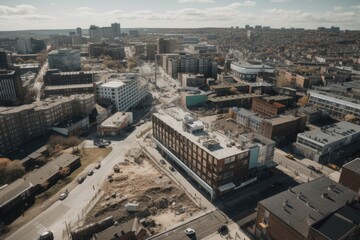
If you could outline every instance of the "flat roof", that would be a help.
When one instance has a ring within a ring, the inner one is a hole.
[[[169,107],[171,108],[162,109],[157,113],[152,114],[171,127],[176,131],[188,139],[199,147],[204,150],[209,154],[213,156],[217,159],[221,159],[239,154],[247,151],[247,149],[240,149],[234,146],[226,146],[230,141],[226,136],[216,131],[203,131],[195,134],[184,131],[183,126],[183,120],[185,116],[190,114],[178,107]],[[203,143],[213,140],[219,143],[219,147],[209,150],[207,147],[203,146]]]
[[[310,94],[310,98],[312,96],[316,97],[330,101],[340,103],[340,104],[350,106],[357,109],[360,109],[360,100],[356,99],[357,98],[352,98],[340,95],[322,91],[310,90],[307,92]]]
[[[117,112],[102,122],[101,125],[103,127],[119,127],[124,121],[128,119],[128,117],[133,113],[129,112]]]
[[[78,84],[62,85],[54,85],[46,86],[44,90],[46,91],[47,90],[55,90],[60,89],[58,90],[65,89],[75,89],[80,88],[78,89],[85,88],[90,88],[95,86],[91,83],[87,84]]]
[[[357,172],[360,176],[360,158],[357,158],[343,165],[342,167],[350,170],[354,172]]]
[[[214,102],[219,102],[233,100],[237,100],[251,98],[258,97],[262,95],[250,93],[248,94],[242,94],[232,95],[222,96],[212,97],[208,99],[209,101]]]
[[[113,81],[102,84],[101,87],[116,88],[118,88],[124,85],[125,83],[119,80],[120,81]]]
[[[325,144],[338,141],[352,135],[356,134],[360,132],[360,126],[356,124],[344,121],[332,124],[313,130],[300,133],[298,135],[312,140],[313,141]]]
[[[357,193],[330,179],[324,176],[310,182],[299,185],[288,190],[266,199],[259,202],[259,204],[263,206],[269,211],[303,236],[307,237],[310,227],[317,222],[325,218],[344,206],[345,206],[348,201],[352,201],[357,194]]]
[[[276,125],[282,124],[287,122],[296,120],[300,117],[296,117],[292,115],[279,115],[271,118],[267,118],[263,120],[266,121],[271,122],[273,126]]]

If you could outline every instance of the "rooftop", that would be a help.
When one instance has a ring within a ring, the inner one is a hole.
[[[116,112],[116,113],[102,122],[101,125],[103,127],[118,127],[122,125],[124,121],[128,120],[130,116],[133,113],[129,112]]]
[[[341,104],[350,106],[356,108],[360,109],[360,100],[353,98],[348,97],[335,94],[327,92],[321,91],[311,90],[307,92],[311,95],[309,96],[314,96],[316,97],[341,103]]]
[[[343,168],[346,168],[350,170],[358,173],[359,175],[360,173],[360,158],[357,158],[343,165]]]
[[[58,90],[67,89],[76,89],[87,88],[91,88],[95,86],[91,83],[88,84],[78,84],[62,85],[55,85],[47,86],[46,85],[45,90],[55,90],[60,89]]]
[[[237,100],[251,98],[258,97],[262,95],[256,94],[251,93],[249,94],[239,94],[235,95],[221,96],[209,98],[209,101],[214,102],[219,102],[233,100]]]
[[[191,133],[184,131],[183,126],[183,119],[190,114],[177,107],[172,107],[170,108],[162,109],[157,113],[153,114],[157,117],[170,126],[175,130],[195,144],[217,159],[221,159],[242,153],[243,152],[248,151],[228,144],[230,141],[226,136],[218,132],[213,130],[209,130],[209,125],[197,120],[193,122],[196,124],[196,127],[204,124],[206,128],[202,132],[196,133]],[[217,147],[210,149],[204,146],[204,143],[210,145],[216,145],[215,142],[219,144]]]
[[[360,126],[349,122],[343,121],[341,122],[340,122],[328,125],[319,129],[308,131],[301,133],[297,135],[302,136],[310,139],[313,141],[321,143],[326,144],[333,142],[339,141],[339,140],[355,134],[360,132]]]
[[[296,117],[292,115],[278,115],[278,116],[270,118],[265,119],[264,121],[271,122],[272,125],[278,125],[291,121],[297,120],[300,117]]]
[[[333,213],[353,200],[357,194],[357,193],[335,182],[324,176],[310,182],[302,184],[259,202],[263,206],[270,212],[286,223],[300,234],[307,237],[310,227],[315,223],[320,221]]]

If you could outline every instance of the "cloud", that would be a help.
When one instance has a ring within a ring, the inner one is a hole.
[[[0,5],[0,16],[9,16],[20,15],[33,14],[36,9],[34,6],[30,5],[23,4],[21,5],[16,5],[15,7],[11,7],[3,5]]]
[[[93,10],[89,7],[78,7],[77,10],[80,11],[90,11]]]
[[[254,1],[244,1],[243,3],[239,3],[239,6],[243,6],[248,7],[257,5],[256,4],[256,2]]]
[[[275,3],[283,3],[291,1],[289,0],[270,0],[270,2]]]
[[[355,9],[359,9],[360,11],[360,5],[353,5],[355,6],[351,6],[351,8]]]
[[[336,11],[341,11],[343,8],[344,7],[338,6],[334,6],[333,10]]]
[[[215,1],[213,0],[178,0],[178,3],[215,3]]]

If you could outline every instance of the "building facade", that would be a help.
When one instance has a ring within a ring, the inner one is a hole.
[[[115,106],[117,111],[122,112],[126,111],[134,107],[142,101],[149,94],[148,89],[148,84],[140,79],[138,74],[132,73],[127,74],[113,74],[102,76],[107,79],[105,83],[98,85],[96,91],[96,95],[98,99],[110,99]]]
[[[238,77],[242,80],[248,81],[251,82],[255,82],[257,77],[258,73],[266,72],[269,73],[273,73],[275,69],[269,66],[261,64],[240,63],[237,62],[232,62],[231,65],[231,69],[234,76]]]
[[[60,70],[56,69],[50,69],[44,74],[43,78],[45,86],[67,85],[78,84],[89,84],[94,82],[94,80],[93,73],[89,72],[81,72],[83,71],[77,72],[61,72]]]
[[[228,143],[228,139],[224,136],[214,131],[207,129],[206,132],[204,123],[189,115],[179,108],[174,107],[165,109],[163,112],[153,114],[152,122],[153,126],[153,137],[161,153],[165,155],[179,166],[203,188],[209,193],[212,199],[225,192],[244,186],[247,180],[247,175],[249,164],[249,150],[236,147]]]
[[[19,103],[23,99],[24,95],[24,88],[23,90],[21,79],[17,72],[12,70],[0,70],[0,104],[7,105],[11,105]]]
[[[332,154],[334,159],[337,151],[349,145],[358,143],[358,146],[360,146],[360,126],[349,122],[344,121],[322,127],[318,129],[301,133],[298,134],[295,146],[302,154],[311,159],[318,162],[325,162],[331,157],[330,154]]]
[[[133,116],[132,112],[118,112],[116,113],[105,120],[100,124],[97,127],[97,132],[99,136],[113,136],[118,135],[127,127],[133,122]]]
[[[79,50],[63,49],[58,49],[60,50],[55,50],[51,51],[48,55],[48,59],[49,69],[58,69],[65,72],[68,71],[77,71],[81,70],[80,52]]]
[[[314,105],[314,107],[319,108],[325,110],[333,117],[344,121],[346,115],[352,115],[360,119],[360,101],[354,98],[346,97],[339,95],[325,92],[315,91],[309,91],[309,103]]]
[[[91,113],[95,106],[95,102],[94,95],[87,94],[89,95],[74,95],[70,97],[59,97],[46,99],[40,102],[35,102],[31,104],[14,107],[0,107],[0,152],[3,153],[9,152],[39,136],[41,136],[49,132],[53,124],[68,119],[79,116],[87,116]]]

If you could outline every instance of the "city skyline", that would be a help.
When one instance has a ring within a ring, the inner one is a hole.
[[[67,0],[56,2],[45,3],[45,1],[27,2],[23,0],[4,0],[0,6],[0,29],[4,31],[39,29],[73,29],[77,27],[87,28],[91,25],[107,26],[112,22],[119,22],[122,28],[187,28],[244,26],[248,24],[252,26],[257,25],[269,26],[274,28],[291,27],[314,29],[320,26],[328,27],[337,26],[342,29],[359,30],[360,18],[360,4],[355,0],[344,1],[332,0],[306,0],[302,1],[288,0],[259,0],[255,1],[249,0],[243,1],[221,0],[187,0],[149,1],[138,0],[130,2],[110,0],[103,2],[90,2],[82,0],[71,2]]]

